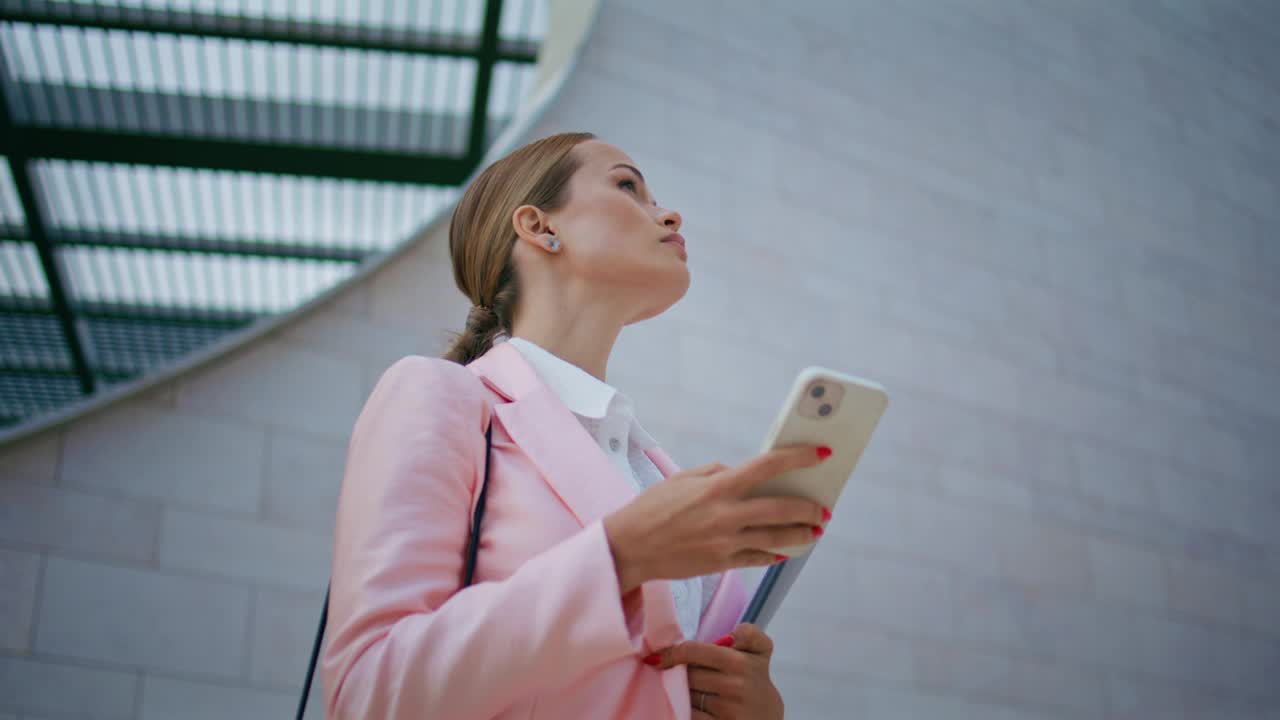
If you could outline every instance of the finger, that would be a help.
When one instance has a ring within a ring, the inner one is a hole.
[[[803,497],[771,497],[749,498],[736,503],[729,514],[739,527],[802,524],[813,526],[821,526],[824,522],[824,505]]]
[[[786,556],[764,551],[751,549],[734,552],[730,557],[733,566],[741,568],[750,567],[767,567],[788,559]]]
[[[743,652],[770,657],[775,647],[772,640],[759,626],[749,623],[740,623],[731,633],[734,638],[734,649]]]
[[[769,527],[749,528],[738,533],[736,540],[741,548],[752,550],[764,551],[770,548],[782,548],[813,543],[817,537],[814,530],[814,526],[804,525],[788,527],[774,526]]]
[[[745,698],[746,680],[744,676],[734,675],[695,666],[688,669],[688,680],[691,690],[703,691],[728,700],[741,700]]]
[[[704,476],[711,475],[727,469],[729,467],[719,462],[712,462],[685,470],[689,475]]]
[[[689,641],[668,648],[660,653],[659,669],[664,670],[680,665],[695,665],[724,672],[742,670],[742,661],[734,650],[708,643]]]
[[[732,491],[745,494],[767,480],[790,471],[814,466],[822,462],[817,451],[817,446],[805,444],[773,449],[760,454],[735,468],[731,472],[726,474],[728,487]]]
[[[690,689],[690,704],[692,711],[692,717],[697,718],[700,713],[702,717],[714,718],[715,717],[724,717],[715,713],[715,702],[718,698],[713,694],[707,692],[705,699],[702,691]]]

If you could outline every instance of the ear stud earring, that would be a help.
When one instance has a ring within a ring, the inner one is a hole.
[[[560,241],[553,234],[548,242],[548,246],[550,250],[554,252],[558,252],[560,248]]]

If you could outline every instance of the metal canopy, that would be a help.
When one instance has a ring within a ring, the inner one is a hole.
[[[0,0],[0,426],[14,424],[165,364],[265,315],[289,310],[352,273],[363,260],[396,244],[453,199],[528,90],[547,17],[546,0],[388,0],[354,3],[335,0]]]

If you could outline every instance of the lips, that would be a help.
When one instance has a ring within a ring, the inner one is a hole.
[[[663,243],[672,242],[678,244],[683,248],[686,247],[685,239],[678,233],[673,233],[662,240]]]

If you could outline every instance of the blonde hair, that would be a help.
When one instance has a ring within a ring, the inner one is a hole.
[[[467,188],[452,215],[449,233],[449,244],[456,285],[473,303],[463,331],[456,334],[443,358],[465,365],[488,351],[499,334],[510,334],[520,292],[512,256],[516,236],[511,216],[517,207],[528,204],[549,212],[561,208],[567,200],[568,181],[581,164],[571,151],[577,144],[596,138],[592,133],[574,132],[549,136],[525,145],[490,165]]]

